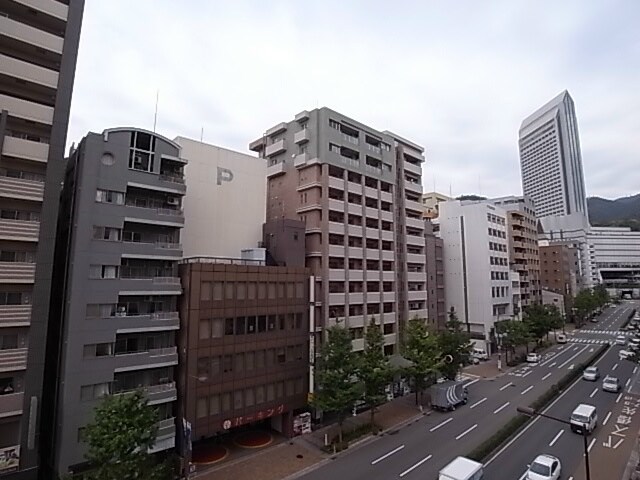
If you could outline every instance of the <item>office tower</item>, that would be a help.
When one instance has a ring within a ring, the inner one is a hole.
[[[22,478],[36,478],[43,453],[40,441],[46,441],[46,434],[41,433],[42,411],[47,403],[43,397],[43,384],[48,324],[51,281],[60,187],[64,174],[64,153],[84,2],[79,1],[31,0],[3,0],[0,4],[0,456],[12,459],[0,464],[0,475],[12,471]]]
[[[62,313],[58,330],[60,336],[58,396],[56,400],[56,426],[54,466],[59,474],[82,469],[87,446],[82,437],[83,429],[90,420],[93,410],[106,394],[123,394],[141,387],[160,418],[158,436],[152,452],[174,448],[175,442],[174,403],[177,397],[174,376],[178,360],[176,332],[180,325],[177,301],[182,292],[177,264],[182,258],[180,233],[185,221],[181,206],[186,189],[183,173],[185,163],[177,144],[159,135],[139,129],[115,128],[106,130],[101,134],[89,133],[70,155],[61,205],[59,234],[60,256],[55,270],[64,277],[57,283],[64,284]]]
[[[507,212],[490,201],[456,201],[441,202],[438,221],[440,226],[439,234],[444,244],[444,269],[446,304],[447,308],[454,307],[458,317],[473,339],[484,340],[488,349],[492,338],[492,331],[495,322],[511,319],[513,314],[511,279],[507,233]]]
[[[520,300],[523,307],[541,303],[540,268],[540,262],[538,246],[537,220],[534,205],[531,199],[525,196],[513,196],[493,199],[491,201],[505,210],[507,214],[510,266],[519,274]]]
[[[426,280],[428,300],[428,314],[429,324],[439,329],[444,328],[448,319],[447,314],[444,272],[444,245],[443,241],[434,230],[435,225],[430,220],[425,220],[426,273]]]
[[[299,113],[291,122],[282,122],[267,130],[262,137],[250,144],[250,149],[258,152],[267,161],[267,220],[285,218],[301,220],[306,224],[306,265],[316,279],[316,306],[314,317],[319,328],[340,324],[350,329],[355,351],[363,349],[364,326],[373,318],[380,324],[385,336],[385,353],[398,352],[400,336],[409,318],[427,318],[424,223],[422,219],[421,184],[423,148],[388,131],[378,131],[325,107]],[[321,339],[319,329],[317,345]]]
[[[566,90],[522,121],[519,133],[519,146],[523,189],[523,193],[534,201],[538,217],[559,216],[578,214],[587,217],[587,206],[582,161],[574,103]]]

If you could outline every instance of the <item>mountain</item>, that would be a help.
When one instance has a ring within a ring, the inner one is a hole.
[[[587,200],[590,220],[592,225],[597,226],[628,226],[637,231],[640,231],[640,194],[632,196],[619,198],[614,200],[605,199],[598,197],[589,197]]]

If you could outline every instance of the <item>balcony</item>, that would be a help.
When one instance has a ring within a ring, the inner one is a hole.
[[[380,214],[380,212],[378,208],[369,207],[365,207],[365,214],[367,217],[374,218],[379,218]]]
[[[367,238],[372,239],[378,239],[380,236],[380,230],[376,228],[372,228],[369,227],[365,228],[365,234]]]
[[[381,255],[380,254],[380,250],[376,249],[367,248],[366,251],[366,256],[368,260],[379,260]]]
[[[294,119],[297,122],[303,122],[309,119],[310,117],[310,115],[308,111],[304,110],[303,111],[297,114]]]
[[[422,195],[423,192],[422,185],[418,183],[416,183],[409,181],[405,181],[405,190],[411,192],[416,193],[420,195]]]
[[[346,301],[345,298],[345,292],[340,292],[342,293],[329,293],[329,301],[330,305],[345,305]]]
[[[318,158],[310,158],[309,153],[302,153],[295,156],[294,161],[294,165],[296,168],[300,168],[320,163],[319,162]]]
[[[0,31],[5,36],[12,38],[21,42],[33,45],[39,48],[53,52],[61,55],[64,41],[62,38],[3,16],[0,16]],[[0,101],[0,105],[4,103]]]
[[[345,231],[345,226],[343,223],[339,223],[330,221],[328,223],[328,229],[329,233],[332,233],[344,235]]]
[[[179,243],[174,243],[158,241],[154,242],[133,242],[123,241],[121,252],[124,257],[149,256],[147,255],[167,257],[167,259],[182,259],[182,245]]]
[[[6,459],[0,466],[0,474],[17,470],[19,466],[20,454],[20,445],[16,445],[7,447],[0,448],[0,458]]]
[[[407,234],[406,237],[406,243],[410,245],[420,246],[424,246],[425,244],[425,238],[422,236],[411,234]]]
[[[364,339],[362,338],[360,339],[356,339],[352,340],[352,350],[355,351],[360,351],[364,350]]]
[[[184,212],[180,209],[173,209],[158,207],[150,207],[144,206],[141,202],[138,207],[136,199],[127,199],[125,206],[125,221],[130,221],[151,224],[155,224],[180,227],[184,226],[185,219]],[[112,206],[108,205],[105,207],[109,208]]]
[[[348,298],[349,304],[353,305],[362,304],[364,300],[364,294],[361,292],[350,292],[347,294]]]
[[[22,327],[30,325],[31,313],[32,305],[0,305],[0,328],[5,327]]]
[[[382,280],[385,281],[395,281],[396,279],[396,273],[393,271],[383,271],[382,274]]]
[[[352,315],[354,316],[349,316],[347,321],[346,322],[349,328],[352,328],[365,327],[368,322],[369,321],[365,322],[366,318],[362,315]]]
[[[329,245],[329,255],[331,256],[340,257],[344,257],[345,253],[345,247],[342,245]]]
[[[345,202],[341,200],[332,198],[328,198],[328,205],[329,209],[338,212],[344,212],[344,204]]]
[[[367,292],[366,297],[367,304],[368,303],[379,303],[381,302],[382,294],[379,292]]]
[[[120,372],[136,370],[143,368],[154,368],[166,366],[178,365],[178,359],[177,346],[154,349],[144,352],[115,355],[113,358],[114,360],[115,372]]]
[[[53,113],[54,109],[50,107],[18,98],[0,94],[0,104],[2,108],[8,110],[9,116],[15,117],[25,120],[48,125],[51,125],[53,121]],[[0,31],[2,31],[2,21],[4,17],[0,16]]]
[[[347,227],[347,234],[350,235],[357,236],[359,237],[363,235],[363,227],[360,225],[354,225],[348,224]]]
[[[396,342],[397,344],[397,338],[396,333],[394,333],[390,334],[384,335],[384,345],[394,345]]]
[[[394,235],[393,231],[386,230],[382,230],[380,231],[381,235],[381,239],[384,241],[393,241],[394,239]]]
[[[3,418],[22,414],[23,406],[24,395],[23,391],[18,393],[6,394],[0,395],[0,418]]]
[[[0,197],[19,199],[38,202],[42,202],[44,194],[44,182],[11,177],[0,174]]]
[[[364,195],[368,197],[377,199],[378,197],[378,189],[376,188],[370,187],[365,185],[364,188]]]
[[[349,202],[347,202],[347,212],[351,214],[361,216],[362,214],[362,205]]]
[[[418,291],[407,291],[407,297],[408,301],[426,301],[427,299],[427,291],[425,290],[422,290]]]
[[[426,272],[407,272],[407,281],[412,282],[425,282],[427,277],[427,276]]]
[[[381,210],[380,213],[380,219],[384,221],[393,222],[393,214],[391,211]]]
[[[420,218],[415,218],[406,216],[406,226],[418,229],[424,229],[424,220]]]
[[[421,166],[407,161],[404,162],[404,167],[405,171],[410,172],[416,175],[421,176],[422,176],[422,170]]]
[[[426,258],[425,254],[421,253],[407,253],[406,258],[408,263],[426,264]]]
[[[162,384],[142,387],[142,390],[150,405],[154,405],[168,402],[177,401],[177,391],[175,382],[170,382]],[[119,392],[116,395],[125,395],[133,393],[135,390]]]
[[[23,284],[29,284],[34,283],[35,273],[35,263],[5,262],[0,262],[0,283]]]
[[[309,141],[311,136],[309,131],[308,129],[304,129],[302,130],[294,133],[294,143],[299,144],[303,144]]]
[[[381,319],[382,323],[386,324],[391,323],[395,323],[396,321],[396,313],[394,312],[386,312],[388,313],[383,313],[379,315],[380,319]]]
[[[276,125],[277,126],[272,127],[265,132],[265,136],[269,137],[275,135],[284,131],[287,129],[287,124],[286,122],[282,122]]]
[[[394,261],[395,259],[395,252],[393,251],[387,250],[383,250],[382,252],[381,259],[385,261]]]
[[[112,316],[92,320],[99,323],[103,326],[108,325],[115,327],[117,333],[132,333],[144,331],[178,330],[180,326],[179,312],[155,312],[157,313],[138,315]]]
[[[285,162],[278,162],[277,164],[271,165],[267,167],[267,178],[272,178],[281,175],[285,174],[286,172],[285,166],[286,166]]]
[[[391,302],[395,302],[396,298],[396,294],[393,290],[389,292],[382,292],[382,301],[385,303]]]
[[[346,276],[345,275],[345,270],[343,269],[336,269],[330,268],[329,271],[329,280],[332,281],[344,281]]]
[[[381,191],[380,194],[380,199],[383,201],[390,202],[388,203],[393,203],[393,197],[391,193],[389,192]]]
[[[54,0],[15,0],[19,3],[50,16],[66,22],[68,17],[68,6],[61,2]]]
[[[349,280],[352,281],[363,281],[364,279],[364,275],[363,270],[358,270],[352,269],[350,270],[349,271]],[[367,273],[370,274],[370,272]]]
[[[158,422],[158,429],[155,444],[149,449],[149,453],[153,453],[174,448],[175,444],[176,429],[175,428],[175,418],[170,418]]]
[[[0,219],[0,240],[13,240],[20,241],[37,242],[39,237],[39,232],[40,222],[36,221],[13,220],[9,219]]]
[[[353,193],[358,195],[362,195],[363,191],[363,188],[361,184],[348,181],[347,184],[347,190],[349,193]]]
[[[13,349],[0,350],[0,372],[8,372],[24,370],[26,369],[28,348],[17,348]]]
[[[363,249],[362,247],[348,247],[348,254],[349,258],[359,259],[363,259],[364,258]]]
[[[344,190],[344,180],[340,178],[329,176],[328,179],[328,186],[339,190],[342,191]]]
[[[421,215],[424,209],[423,205],[418,201],[415,200],[405,199],[405,208]]]
[[[183,294],[179,277],[165,276],[144,276],[140,273],[140,277],[121,277],[119,281],[119,287],[121,294],[134,295],[132,294],[149,295],[153,292],[157,292],[153,294],[178,295]],[[123,268],[121,266],[121,273]]]
[[[5,136],[2,151],[2,155],[22,159],[46,163],[48,159],[49,149],[49,145],[46,143],[37,142],[20,138],[9,136]]]
[[[286,151],[285,140],[281,139],[272,144],[267,146],[265,150],[265,157],[269,157],[282,153]]]
[[[0,74],[40,85],[53,89],[57,89],[58,79],[58,73],[54,71],[4,55],[0,54]]]

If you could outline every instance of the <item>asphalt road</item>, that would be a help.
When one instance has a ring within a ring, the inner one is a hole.
[[[333,478],[343,480],[369,480],[373,478],[436,479],[439,470],[457,456],[467,454],[517,414],[515,409],[519,405],[528,405],[568,372],[589,357],[598,346],[590,344],[567,343],[550,349],[538,365],[521,367],[494,380],[476,380],[468,382],[469,394],[468,404],[450,413],[433,413],[401,429],[396,434],[387,434],[368,444],[338,457],[330,463],[301,477],[306,480],[324,480]],[[490,467],[493,472],[497,468],[498,474],[488,475],[488,479],[520,478],[530,458],[537,453],[529,447],[526,455],[519,453],[519,458],[526,458],[525,462],[509,460],[507,467],[516,474],[504,475],[501,466],[508,453],[496,459]],[[601,322],[588,327],[594,329],[609,324],[609,328],[614,329],[623,321],[624,311],[628,314],[630,307],[623,305],[603,313]],[[587,398],[596,385],[590,383]],[[626,367],[620,367],[620,373],[627,375]],[[555,424],[547,429],[558,431]],[[571,436],[562,434],[563,442]],[[617,355],[609,355],[605,358],[616,359]],[[598,401],[603,395],[597,391]],[[574,403],[570,403],[569,410],[573,410]]]
[[[495,456],[488,460],[485,470],[486,479],[523,479],[527,467],[538,454],[547,453],[558,457],[561,461],[564,474],[562,478],[570,478],[583,462],[583,439],[580,435],[572,433],[569,426],[543,418],[536,418],[527,427]],[[602,423],[611,421],[611,411],[615,409],[623,397],[623,393],[617,394],[601,391],[602,379],[608,374],[618,377],[624,387],[635,372],[635,366],[632,362],[619,359],[618,353],[623,347],[612,346],[596,363],[600,370],[601,378],[594,383],[580,379],[561,395],[544,413],[567,420],[576,406],[581,403],[593,404],[597,409],[599,426],[589,440],[589,449],[600,447],[595,437],[600,429],[606,428]],[[609,331],[610,338],[615,335],[633,307],[629,302],[606,311],[599,322],[581,330],[579,336],[585,338],[591,335],[604,335],[601,333],[590,333],[589,330]]]

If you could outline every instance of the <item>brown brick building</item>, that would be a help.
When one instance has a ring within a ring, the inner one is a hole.
[[[573,299],[581,288],[580,282],[578,249],[568,244],[558,243],[539,247],[540,257],[540,277],[542,288],[564,296],[565,310],[570,315]]]
[[[179,267],[184,293],[180,314],[181,323],[179,345],[181,369],[179,383],[181,408],[187,421],[191,423],[193,441],[213,436],[243,425],[262,422],[288,436],[292,435],[293,412],[307,405],[309,350],[309,274],[306,268],[279,266],[266,266],[263,261],[234,259],[190,258]]]

